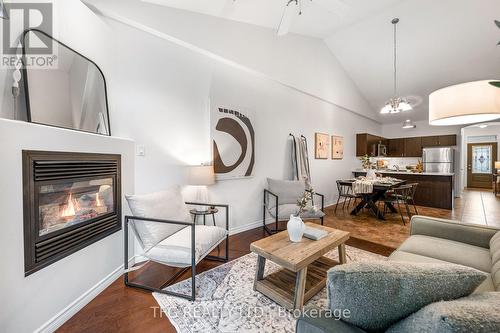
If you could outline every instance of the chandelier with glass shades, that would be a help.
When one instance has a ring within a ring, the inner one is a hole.
[[[380,112],[382,114],[393,114],[412,110],[412,106],[409,104],[405,98],[397,96],[397,35],[397,25],[399,22],[399,18],[394,18],[391,22],[394,28],[394,60],[393,64],[394,70],[393,78],[394,82],[393,90],[394,94],[393,97],[388,100],[385,105]]]

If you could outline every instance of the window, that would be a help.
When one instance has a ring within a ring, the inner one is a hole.
[[[472,146],[472,173],[481,174],[492,174],[492,145],[486,145],[478,146]]]

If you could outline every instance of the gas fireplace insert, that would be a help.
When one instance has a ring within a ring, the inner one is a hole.
[[[25,272],[26,276],[75,252],[121,229],[121,180],[120,176],[121,160],[120,155],[33,151],[23,151],[24,234],[25,262]]]

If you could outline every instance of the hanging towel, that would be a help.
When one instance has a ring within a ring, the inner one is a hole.
[[[304,180],[308,189],[312,188],[311,187],[311,178],[309,165],[307,143],[305,137],[296,137],[292,135],[292,149],[291,154],[293,171],[294,175],[294,180]]]

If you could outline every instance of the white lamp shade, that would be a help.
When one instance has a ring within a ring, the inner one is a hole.
[[[189,185],[202,186],[211,185],[215,183],[215,176],[213,166],[189,166],[188,169],[187,180]]]
[[[500,169],[500,161],[496,161],[495,163],[495,167],[496,169]]]
[[[444,88],[431,93],[429,97],[429,124],[440,126],[466,124],[492,120],[500,118],[500,89],[489,84],[492,80],[484,80],[482,81],[477,81],[460,84]]]

